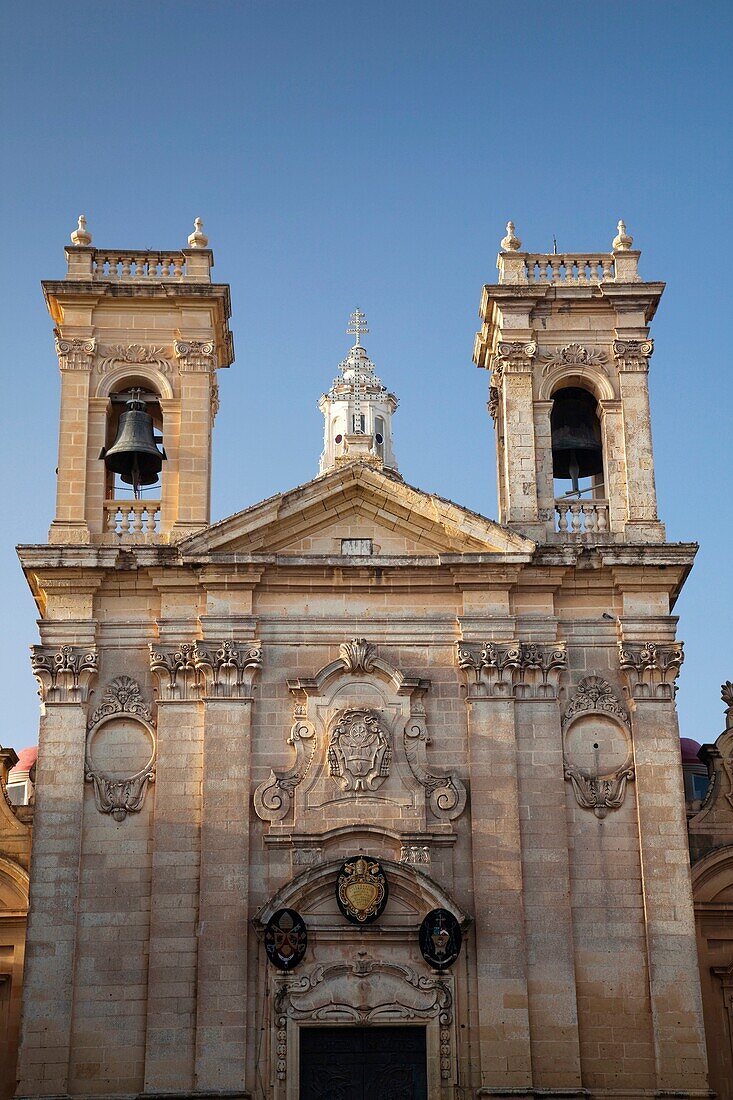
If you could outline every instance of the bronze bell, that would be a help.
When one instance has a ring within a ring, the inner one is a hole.
[[[592,394],[580,387],[567,387],[555,393],[551,415],[551,439],[553,466],[553,477],[558,478],[571,478],[574,491],[578,492],[578,479],[603,473],[603,455],[599,422],[596,414],[597,402]]]
[[[99,458],[104,458],[107,469],[119,475],[122,482],[132,486],[136,494],[141,486],[156,484],[163,462],[166,457],[165,452],[158,449],[154,439],[152,417],[147,413],[144,400],[133,393],[120,417],[116,439],[108,450],[103,448]]]

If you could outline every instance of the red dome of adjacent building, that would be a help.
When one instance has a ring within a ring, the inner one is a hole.
[[[680,739],[680,746],[682,761],[683,764],[701,764],[698,755],[701,745],[693,739],[684,737]]]
[[[18,762],[9,773],[9,779],[12,779],[14,773],[25,772],[29,772],[31,768],[36,762],[38,754],[38,747],[35,746],[21,749],[18,755]]]

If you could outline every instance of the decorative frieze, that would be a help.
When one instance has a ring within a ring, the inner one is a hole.
[[[457,649],[457,664],[467,675],[469,686],[469,696],[477,697],[488,696],[527,698],[556,698],[560,672],[568,666],[565,642],[550,643],[490,642],[481,644],[459,643]]]
[[[431,854],[429,845],[401,844],[400,862],[408,865],[429,867],[431,863]]]
[[[215,347],[212,341],[192,340],[179,340],[174,343],[174,352],[181,372],[212,372],[216,367]]]
[[[608,358],[606,352],[588,347],[579,343],[571,343],[561,348],[552,349],[539,355],[539,359],[543,364],[542,372],[544,376],[552,369],[556,367],[575,366],[603,366]]]
[[[62,371],[91,371],[96,347],[96,340],[92,338],[72,338],[68,339],[57,335],[55,339],[56,352],[59,360],[59,366]]]
[[[632,697],[636,699],[655,698],[667,699],[673,698],[676,691],[675,683],[684,659],[683,643],[679,642],[665,644],[649,642],[641,643],[619,642],[620,667],[626,676],[627,686]]]
[[[215,698],[251,699],[254,680],[262,666],[262,650],[259,643],[242,644],[225,639],[216,650],[205,648],[205,643],[195,643],[193,657],[195,668],[201,675],[200,685],[206,693]]]
[[[141,364],[153,366],[165,373],[170,371],[170,349],[137,343],[126,345],[118,344],[99,348],[100,359],[98,367],[100,374],[120,364]]]
[[[98,662],[96,650],[64,645],[57,649],[40,646],[31,646],[31,658],[32,672],[39,685],[38,695],[44,703],[86,703],[91,682],[97,674]]]
[[[316,865],[322,861],[322,847],[310,847],[294,848],[292,854],[292,861],[294,866],[307,867]]]
[[[582,808],[591,809],[597,818],[602,819],[612,810],[616,810],[623,804],[627,782],[634,779],[634,772],[628,714],[616,696],[608,681],[598,676],[590,676],[581,680],[565,712],[563,719],[564,761],[564,776],[571,782],[576,801]]]
[[[613,352],[619,371],[647,372],[649,365],[648,361],[652,356],[654,348],[654,343],[652,339],[643,340],[614,340],[613,345]]]

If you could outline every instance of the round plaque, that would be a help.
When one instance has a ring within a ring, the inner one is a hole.
[[[291,970],[301,962],[307,949],[307,929],[302,917],[293,909],[286,908],[278,910],[270,919],[265,929],[264,938],[265,948],[269,961],[280,970],[287,971]]]
[[[429,912],[422,922],[419,932],[419,944],[422,955],[428,964],[435,969],[444,969],[450,967],[459,956],[462,940],[462,933],[458,921],[449,910],[438,908]]]
[[[344,862],[338,875],[336,892],[337,902],[342,913],[352,923],[363,925],[375,921],[383,912],[388,896],[388,885],[386,877],[378,861],[360,856],[349,859]]]

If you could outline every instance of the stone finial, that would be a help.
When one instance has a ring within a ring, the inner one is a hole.
[[[612,248],[614,252],[624,251],[628,251],[632,248],[633,242],[633,238],[627,234],[626,226],[624,220],[619,220],[617,227],[617,234],[612,243]]]
[[[726,728],[729,729],[733,728],[733,683],[727,680],[721,687],[721,699],[726,705]]]
[[[78,227],[70,236],[73,245],[78,247],[89,246],[92,241],[92,235],[88,232],[86,218],[83,214],[78,217]]]
[[[500,246],[504,252],[516,252],[521,248],[522,242],[515,234],[515,226],[513,222],[509,221],[506,227],[506,236],[500,241]]]
[[[203,231],[203,223],[201,218],[197,217],[194,222],[194,232],[188,238],[189,247],[193,249],[204,249],[208,247],[209,240]]]

